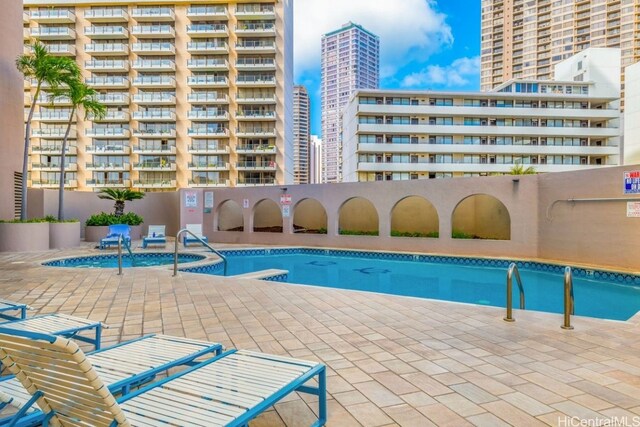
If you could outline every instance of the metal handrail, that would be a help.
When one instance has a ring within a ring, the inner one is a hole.
[[[173,277],[177,276],[178,272],[178,255],[179,243],[181,234],[186,233],[191,235],[206,247],[212,252],[222,259],[223,263],[223,275],[226,276],[227,274],[227,260],[225,256],[211,246],[201,238],[189,230],[185,228],[180,230],[176,235],[174,257],[174,268]]]
[[[123,239],[121,234],[119,234],[118,237],[118,275],[122,275],[122,243]]]
[[[512,292],[513,284],[513,275],[515,275],[519,289],[520,299],[520,309],[523,310],[525,309],[525,295],[519,271],[515,263],[511,263],[508,269],[507,275],[506,286],[506,317],[503,319],[508,322],[514,322],[515,320],[513,317],[513,290]]]
[[[571,326],[571,315],[575,313],[575,308],[573,287],[572,272],[571,267],[566,266],[564,273],[564,321],[561,327],[563,329],[573,329],[573,326]]]

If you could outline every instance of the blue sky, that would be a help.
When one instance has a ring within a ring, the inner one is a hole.
[[[310,93],[312,105],[312,134],[320,135],[320,42],[322,34],[338,28],[344,23],[351,21],[360,24],[381,37],[381,88],[448,90],[477,90],[479,86],[480,16],[480,0],[294,0],[294,64],[296,84],[304,84]]]

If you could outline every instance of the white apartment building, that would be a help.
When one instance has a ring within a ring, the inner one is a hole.
[[[294,88],[293,111],[294,137],[294,184],[304,184],[309,183],[309,153],[310,131],[310,98],[305,87],[297,84]]]
[[[323,155],[323,182],[339,182],[341,178],[341,145],[340,134],[342,113],[350,98],[357,89],[375,89],[379,87],[379,38],[359,25],[349,22],[338,30],[323,35],[322,40],[321,69],[321,96]]]
[[[37,39],[44,43],[52,54],[75,58],[85,81],[99,92],[99,100],[109,107],[104,120],[74,121],[67,159],[66,187],[90,191],[106,187],[134,188],[146,191],[159,191],[190,187],[273,185],[293,182],[293,131],[292,0],[249,1],[193,0],[188,1],[166,0],[24,0],[24,40]],[[32,82],[25,81],[25,108],[37,102],[33,129],[30,181],[32,188],[58,187],[61,142],[71,109],[68,100],[58,99],[52,104],[46,93],[36,100]]]
[[[602,52],[586,51],[567,60],[556,68],[556,80],[543,81],[524,79],[510,81],[489,92],[451,92],[376,90],[360,90],[352,98],[343,116],[344,180],[349,182],[387,180],[421,179],[499,174],[508,174],[515,165],[533,166],[537,172],[571,171],[620,163],[619,62],[619,52],[613,48]]]
[[[323,162],[322,158],[323,156],[323,145],[322,141],[319,137],[315,135],[311,135],[310,139],[309,152],[309,184],[319,184],[323,182],[322,177],[323,176],[322,172]]]

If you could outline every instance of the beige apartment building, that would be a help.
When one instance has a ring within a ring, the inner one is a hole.
[[[293,181],[293,119],[290,105],[293,95],[292,42],[292,0],[253,1],[249,2],[205,0],[178,1],[174,0],[24,0],[24,40],[37,39],[45,43],[52,54],[75,58],[87,83],[99,92],[100,101],[109,107],[104,120],[75,120],[67,160],[66,187],[89,191],[107,187],[133,188],[145,191],[159,191],[190,187],[243,186],[284,184]],[[58,187],[60,178],[59,170],[62,140],[71,109],[66,98],[50,99],[46,94],[34,100],[32,82],[25,81],[25,110],[35,101],[38,105],[34,121],[29,184],[36,188]]]
[[[553,65],[589,47],[609,47],[621,49],[622,88],[624,89],[624,67],[640,60],[640,32],[637,28],[640,24],[640,0],[482,0],[481,59],[481,91],[490,90],[509,80],[521,78],[547,80],[553,76]]]

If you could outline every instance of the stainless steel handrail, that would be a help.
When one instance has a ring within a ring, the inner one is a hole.
[[[123,239],[121,233],[118,237],[118,275],[122,275],[122,243]]]
[[[176,234],[174,257],[174,268],[173,277],[177,276],[178,272],[178,253],[180,236],[184,233],[187,233],[191,235],[211,251],[221,258],[223,262],[223,275],[226,276],[227,274],[227,260],[225,256],[211,246],[201,238],[189,230],[187,229],[182,229]]]
[[[519,271],[515,263],[511,263],[508,269],[507,275],[506,286],[506,317],[503,319],[508,322],[514,322],[515,320],[513,317],[513,300],[513,293],[512,289],[513,285],[513,279],[514,273],[518,284],[520,297],[520,309],[525,310],[525,295]]]
[[[574,299],[573,286],[572,275],[572,271],[571,267],[566,266],[564,273],[564,321],[561,327],[563,329],[573,329],[573,326],[571,326],[571,315],[575,313],[574,306],[575,308]]]

